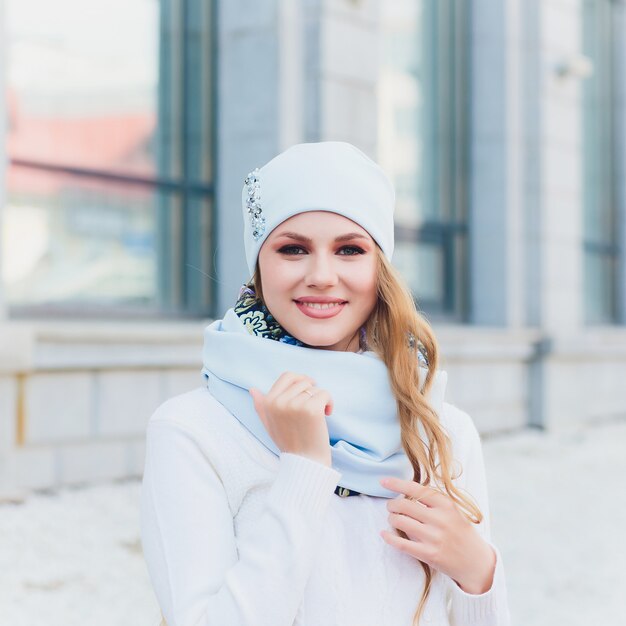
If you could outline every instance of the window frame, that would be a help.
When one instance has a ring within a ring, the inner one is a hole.
[[[170,52],[175,62],[170,71],[177,83],[173,95],[179,108],[176,124],[177,150],[180,164],[176,176],[162,176],[158,170],[153,178],[114,170],[64,165],[35,159],[15,158],[7,151],[6,168],[18,168],[133,186],[172,194],[177,208],[165,217],[172,220],[172,227],[161,233],[162,244],[167,246],[167,261],[173,261],[166,269],[161,258],[157,259],[157,306],[145,307],[120,304],[109,305],[86,301],[76,302],[55,302],[23,305],[6,302],[7,316],[12,319],[41,319],[58,318],[99,319],[105,318],[128,319],[195,319],[213,316],[217,307],[215,286],[217,219],[215,185],[217,150],[217,35],[217,0],[159,0],[161,38],[164,12],[170,10],[170,16],[177,20],[181,33],[177,40],[177,49]],[[209,23],[204,43],[210,49],[209,76],[203,76],[206,99],[210,108],[208,115],[209,150],[205,155],[208,162],[210,182],[204,183],[191,176],[191,158],[193,150],[190,139],[193,121],[192,76],[189,69],[194,62],[192,46],[198,43],[189,34],[198,24],[198,17],[194,9],[198,2],[208,2],[207,12]],[[193,214],[193,203],[200,199],[205,200],[208,214],[194,216],[208,222],[209,241],[199,240],[197,224]],[[159,221],[158,199],[155,203],[155,224]],[[193,262],[202,259],[201,268]]]
[[[433,300],[413,293],[417,307],[431,320],[444,323],[467,323],[470,317],[469,302],[470,276],[469,272],[470,150],[470,73],[471,65],[470,42],[471,6],[458,0],[442,0],[436,3],[422,1],[423,29],[423,91],[426,95],[418,127],[423,129],[423,153],[428,156],[421,163],[422,171],[416,170],[415,175],[424,182],[421,192],[422,204],[431,208],[434,217],[426,217],[418,224],[403,223],[396,219],[395,242],[417,246],[421,244],[437,245],[441,255],[442,271],[441,297]]]

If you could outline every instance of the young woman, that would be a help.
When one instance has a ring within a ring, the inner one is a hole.
[[[391,182],[379,166],[352,145],[341,141],[295,145],[247,176],[242,193],[245,251],[252,279],[243,287],[233,308],[206,328],[203,358],[207,385],[168,400],[154,413],[147,428],[147,448],[141,500],[141,530],[145,561],[167,626],[388,626],[434,625],[508,626],[510,620],[502,558],[490,537],[487,489],[480,437],[469,415],[443,400],[447,375],[438,368],[439,353],[432,329],[416,309],[410,293],[392,264],[394,191]]]

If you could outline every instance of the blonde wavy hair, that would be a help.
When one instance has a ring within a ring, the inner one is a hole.
[[[412,295],[398,271],[388,260],[380,248],[376,246],[378,267],[377,304],[365,324],[365,330],[368,348],[376,352],[386,364],[392,389],[396,399],[401,432],[402,446],[413,467],[413,480],[427,486],[434,483],[439,491],[448,495],[459,507],[468,520],[478,525],[483,520],[483,514],[475,503],[451,482],[461,474],[452,475],[453,456],[450,438],[441,424],[438,416],[427,400],[439,361],[439,350],[433,330],[428,322],[417,309]],[[431,589],[434,573],[429,564],[419,561],[425,573],[425,585],[413,619],[412,626],[418,626]],[[416,352],[420,347],[426,359],[428,370],[422,390],[418,379],[419,363]],[[258,266],[250,282],[258,298],[263,301],[262,282]],[[397,535],[409,539],[404,531],[395,529]],[[164,617],[160,626],[167,626]],[[426,440],[420,434],[422,430]]]

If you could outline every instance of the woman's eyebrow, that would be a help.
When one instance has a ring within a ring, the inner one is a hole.
[[[310,244],[312,243],[312,239],[301,234],[293,232],[283,232],[277,234],[277,237],[283,236],[299,241]],[[341,235],[335,238],[335,242],[345,241],[355,239],[362,239],[367,240],[367,237],[359,233],[346,233],[348,234]]]

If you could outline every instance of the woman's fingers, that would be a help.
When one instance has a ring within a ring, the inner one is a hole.
[[[308,377],[308,376],[287,371],[289,372],[283,372],[274,383],[267,395],[270,396],[275,397],[281,394],[293,384],[298,381],[306,379],[313,386],[315,383],[312,378]]]
[[[310,377],[290,372],[284,372],[275,382],[266,396],[253,386],[250,390],[257,412],[268,434],[280,450],[302,455],[313,459],[328,466],[332,466],[332,458],[330,449],[328,428],[324,414],[332,401],[329,393],[325,390],[315,387],[315,382]],[[311,389],[310,394],[303,391]]]
[[[309,402],[313,403],[314,401],[315,406],[319,407],[319,410],[324,412],[324,414],[328,416],[332,410],[332,399],[329,392],[323,389],[316,388],[314,396],[309,399]]]
[[[325,416],[329,416],[332,412],[333,406],[333,402],[332,398],[328,392],[315,386],[314,381],[305,375],[303,378],[293,380],[292,384],[280,396],[281,402],[293,402],[298,406],[306,407],[312,404],[325,414]]]
[[[297,399],[306,400],[310,398],[312,394],[316,394],[318,390],[311,382],[309,378],[295,380],[281,395],[281,400],[288,402]],[[305,390],[311,393],[303,393]],[[298,397],[302,395],[302,399]]]
[[[325,415],[328,416],[332,414],[333,406],[334,408],[334,403],[332,398],[329,393],[329,400],[325,407]]]
[[[379,481],[381,485],[390,490],[395,492],[402,493],[407,497],[419,498],[422,504],[428,507],[444,506],[449,503],[450,498],[438,489],[425,485],[412,480],[404,480],[397,477],[385,477]]]
[[[289,402],[299,398],[299,396],[303,396],[302,402],[305,402],[316,396],[316,405],[324,412],[325,416],[331,415],[334,407],[333,400],[329,393],[316,387],[315,382],[310,376],[288,371],[282,373],[272,386],[270,390],[266,395],[255,388],[250,388],[256,412],[263,418],[265,417],[264,406],[263,408],[265,398],[271,398],[274,402],[279,396],[282,402]],[[303,394],[304,390],[310,390],[310,393]],[[321,391],[324,395],[320,396]]]

